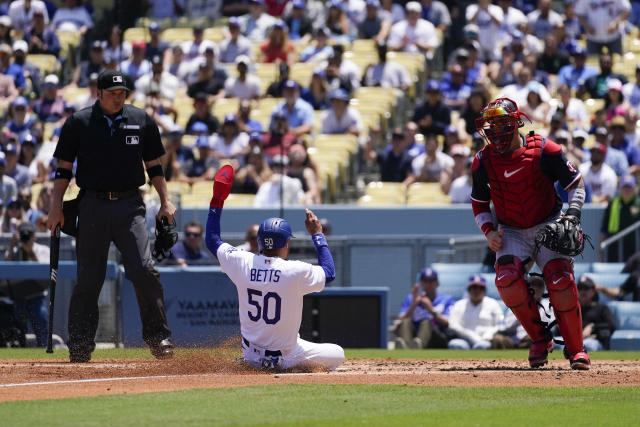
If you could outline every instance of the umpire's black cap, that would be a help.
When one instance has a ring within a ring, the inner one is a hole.
[[[127,84],[127,78],[122,72],[115,70],[104,70],[98,77],[98,89],[103,90],[107,90],[111,91],[116,90],[124,90],[128,91],[130,90]]]

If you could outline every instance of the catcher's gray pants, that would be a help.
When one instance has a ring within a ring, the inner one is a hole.
[[[150,252],[149,241],[145,218],[146,209],[140,194],[118,200],[106,200],[97,198],[86,192],[80,200],[78,222],[79,228],[76,247],[77,255],[77,272],[78,280],[72,295],[69,312],[69,339],[68,346],[71,353],[77,352],[82,353],[91,352],[95,347],[94,341],[98,323],[98,298],[105,278],[109,244],[113,241],[121,253],[127,279],[133,283],[138,301],[142,323],[142,337],[148,343],[155,343],[171,336],[165,313],[163,290]]]
[[[536,254],[535,236],[538,230],[547,224],[555,221],[555,219],[525,229],[512,227],[504,225],[499,225],[499,230],[504,231],[502,248],[496,252],[496,260],[502,256],[507,255],[513,255],[517,257],[522,261],[529,257],[536,262],[541,271],[543,271],[545,264],[551,260],[561,258],[570,260],[572,263],[572,257],[560,254],[541,245]]]

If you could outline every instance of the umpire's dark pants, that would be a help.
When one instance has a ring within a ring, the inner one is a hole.
[[[140,194],[118,200],[104,200],[88,192],[84,192],[79,204],[78,226],[79,230],[76,242],[78,282],[74,289],[70,303],[68,328],[69,336],[68,345],[70,352],[85,353],[95,350],[95,336],[99,320],[98,299],[105,278],[107,261],[110,242],[113,241],[121,253],[126,277],[134,284],[142,321],[142,336],[147,344],[156,343],[170,336],[165,310],[162,285],[159,280],[159,274],[155,267],[151,256],[145,218],[146,209]]]

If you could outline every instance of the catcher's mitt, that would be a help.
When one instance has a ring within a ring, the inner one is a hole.
[[[176,228],[175,218],[170,225],[166,217],[162,217],[161,220],[156,219],[156,224],[154,248],[151,255],[159,262],[163,261],[166,257],[170,255],[170,249],[174,246],[178,239],[178,233],[172,230]]]
[[[565,215],[553,223],[545,225],[537,232],[535,240],[537,247],[544,246],[553,251],[564,255],[573,256],[581,254],[584,250],[585,240],[589,241],[590,237],[583,233],[578,217],[570,215]]]

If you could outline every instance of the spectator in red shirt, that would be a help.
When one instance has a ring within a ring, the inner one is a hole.
[[[295,61],[295,46],[289,41],[287,28],[284,22],[279,19],[271,28],[268,39],[260,46],[261,54],[260,62],[266,63],[283,62],[291,64]]]

